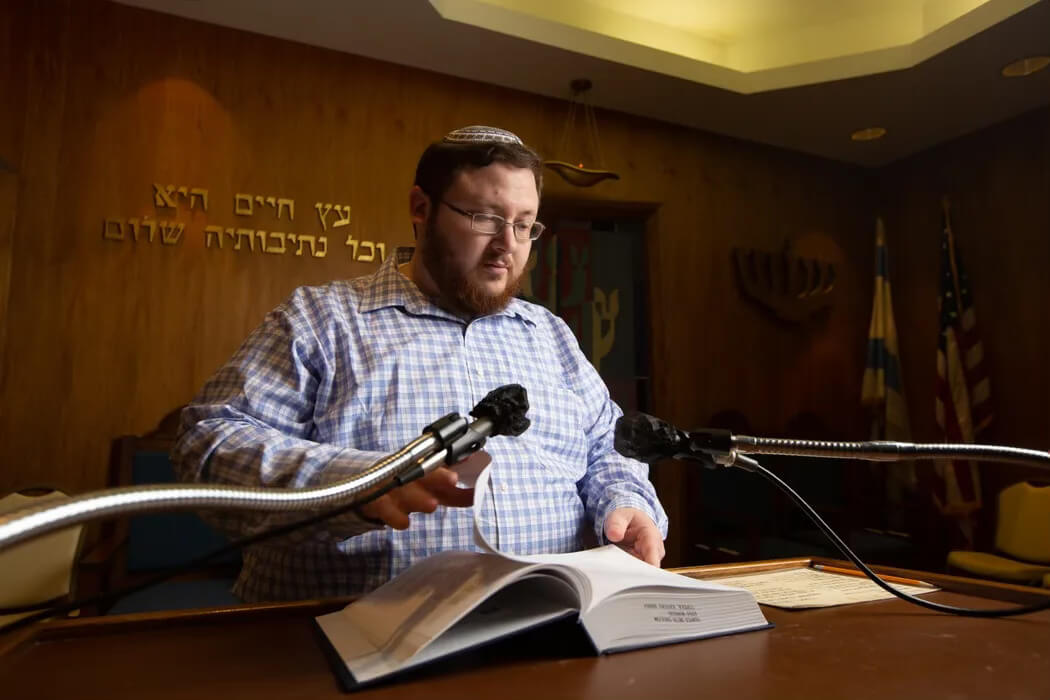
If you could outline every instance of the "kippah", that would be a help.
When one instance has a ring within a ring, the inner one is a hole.
[[[478,125],[473,125],[460,128],[448,133],[442,140],[446,143],[474,144],[491,143],[500,143],[524,145],[521,139],[510,131],[494,127]]]

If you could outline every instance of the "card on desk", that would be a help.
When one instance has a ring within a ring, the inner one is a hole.
[[[832,606],[887,599],[894,596],[866,578],[823,571],[807,567],[773,571],[717,578],[718,583],[750,590],[760,604],[778,607],[799,609]],[[894,588],[912,595],[931,593],[938,589],[927,585],[910,585],[888,581]]]

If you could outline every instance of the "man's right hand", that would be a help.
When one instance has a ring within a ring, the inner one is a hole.
[[[362,506],[357,510],[364,516],[371,519],[381,521],[394,529],[403,530],[408,528],[410,524],[409,514],[413,512],[431,513],[440,505],[452,507],[469,507],[473,505],[474,492],[473,488],[457,488],[457,482],[461,480],[457,472],[445,467],[440,467],[430,473],[401,487],[396,488],[381,497]],[[488,463],[490,457],[483,451],[479,451],[461,462],[457,467],[461,469],[475,461]]]

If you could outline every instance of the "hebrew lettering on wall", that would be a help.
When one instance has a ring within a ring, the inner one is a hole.
[[[343,205],[328,203],[316,202],[315,207],[323,231],[327,231],[328,227],[327,219],[330,212],[334,209],[336,215],[332,225],[332,229],[349,225],[350,221],[350,214],[351,210],[350,205]]]
[[[153,183],[154,195],[154,204],[159,208],[176,208],[180,200],[188,202],[189,209],[193,209],[199,204],[203,212],[208,210],[208,190],[197,187],[189,187],[185,185],[178,186],[172,185],[163,186],[158,183]]]
[[[120,242],[128,240],[134,243],[142,242],[151,243],[155,242],[157,231],[161,233],[160,242],[164,245],[177,245],[181,240],[185,224],[180,222],[165,220],[155,220],[149,217],[123,219],[114,217],[103,219],[103,239],[111,241]]]
[[[242,193],[235,193],[234,198],[234,214],[241,216],[249,216],[271,210],[277,219],[281,219],[286,211],[289,221],[294,220],[295,204],[294,199],[269,195],[265,196]]]
[[[123,220],[115,218],[106,218],[103,224],[103,238],[107,240],[122,241],[124,240]]]
[[[321,234],[270,231],[240,226],[227,226],[206,222],[203,228],[204,248],[225,250],[242,254],[261,253],[275,255],[289,254],[303,258],[326,258],[329,250],[327,230],[348,227],[351,221],[351,205],[316,202],[315,206],[320,224]],[[103,240],[112,242],[153,243],[169,246],[178,246],[187,235],[187,222],[143,216],[130,218],[108,217],[103,220]],[[198,210],[206,213],[209,208],[209,190],[201,187],[153,183],[153,206],[160,210]],[[287,197],[239,192],[234,194],[233,213],[237,216],[253,216],[270,212],[276,220],[295,221],[295,200]],[[386,242],[358,239],[348,232],[344,244],[350,249],[350,260],[362,262],[383,262],[386,258]]]
[[[297,256],[303,256],[304,252],[308,251],[307,257],[323,258],[327,256],[328,242],[327,236],[319,236],[281,232],[210,225],[204,228],[205,248],[213,248],[274,254],[278,255],[292,252]]]
[[[354,239],[349,233],[345,242],[345,246],[350,248],[350,259],[354,261],[365,262],[370,262],[378,260],[380,263],[386,260],[386,247],[385,243]]]

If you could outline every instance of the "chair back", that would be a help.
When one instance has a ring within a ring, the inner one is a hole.
[[[996,535],[996,548],[1012,557],[1030,562],[1050,563],[1050,485],[1039,486],[1023,480],[1006,488],[1000,494],[998,502],[998,517]]]
[[[0,553],[0,607],[16,607],[52,601],[58,602],[72,593],[75,567],[81,545],[83,525],[66,528],[22,543]],[[64,492],[49,489],[42,496],[27,495],[37,490],[11,493],[0,500],[0,514],[11,512],[26,507],[68,498]],[[0,616],[0,626],[25,615]]]
[[[134,515],[116,524],[117,538],[124,543],[115,563],[124,574],[135,574],[162,571],[178,567],[228,544],[229,540],[214,529],[194,511],[174,511]],[[178,482],[169,454],[174,441],[172,436],[153,434],[145,436],[124,436],[114,440],[111,456],[111,486],[135,485],[169,484]],[[234,552],[213,562],[214,566],[224,569],[231,567],[239,568],[240,552]]]
[[[141,514],[115,520],[104,532],[102,587],[107,590],[115,590],[144,581],[154,574],[175,571],[181,566],[230,543],[192,510]],[[105,612],[112,614],[229,605],[239,602],[230,590],[241,564],[240,551],[234,551],[190,572],[180,573],[172,579],[123,597]],[[124,436],[113,441],[110,459],[110,486],[119,486],[174,483],[177,479],[169,454],[174,444],[179,409],[166,416],[157,429],[143,436]]]

